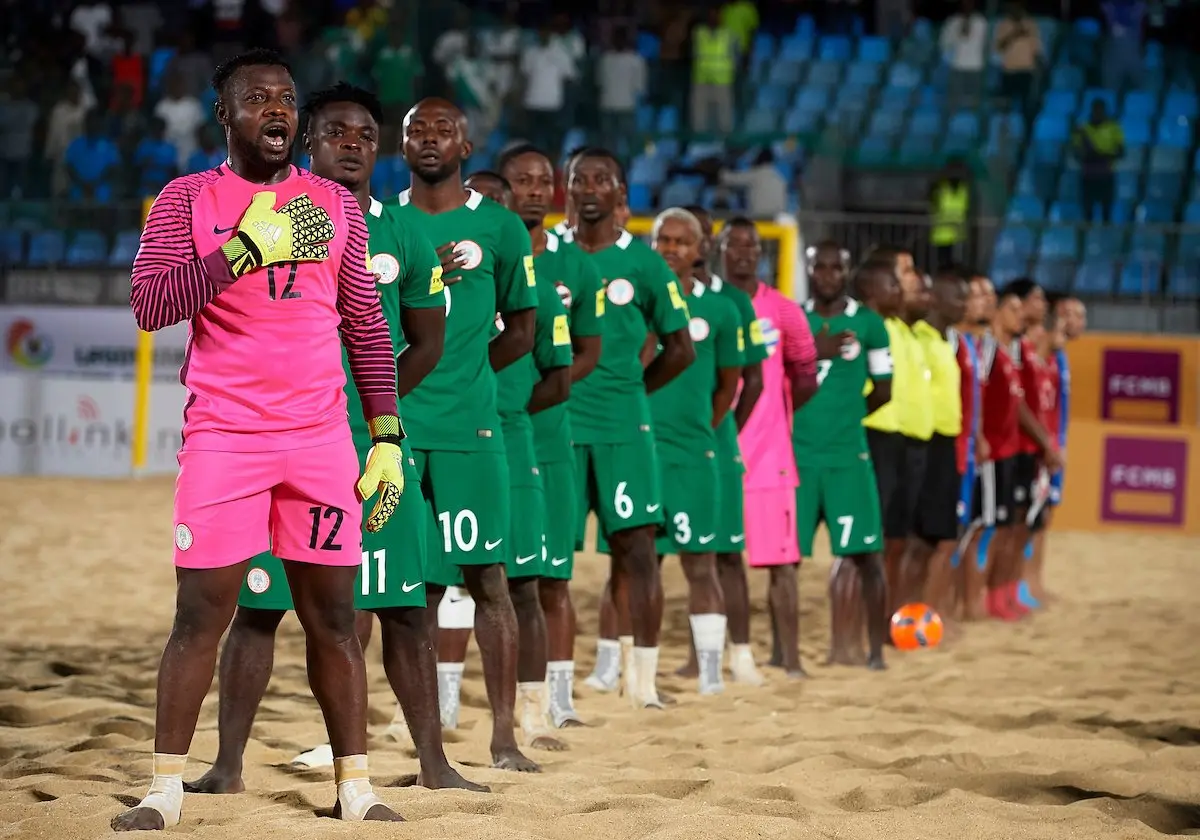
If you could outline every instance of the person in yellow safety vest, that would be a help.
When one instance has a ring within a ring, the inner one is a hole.
[[[1080,165],[1081,173],[1081,196],[1085,218],[1090,221],[1094,219],[1095,208],[1099,205],[1101,219],[1105,222],[1110,221],[1115,189],[1114,164],[1123,157],[1125,149],[1124,135],[1120,124],[1109,117],[1105,102],[1099,98],[1092,102],[1089,121],[1076,127],[1073,134],[1071,148]]]
[[[964,159],[952,157],[931,189],[931,243],[934,247],[939,264],[943,266],[961,259],[961,251],[969,239],[969,216],[971,205],[970,171]]]
[[[749,56],[754,36],[760,25],[760,17],[756,6],[752,0],[733,0],[722,5],[720,13],[720,19],[722,26],[731,31],[737,36],[739,53],[743,60]]]
[[[693,32],[693,59],[691,93],[691,124],[693,132],[699,134],[718,133],[723,136],[732,133],[734,117],[734,85],[738,63],[738,36],[735,31],[722,25],[720,9],[714,5],[708,11],[705,23],[697,26]]]

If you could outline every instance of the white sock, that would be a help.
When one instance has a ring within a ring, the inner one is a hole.
[[[391,738],[398,743],[406,746],[413,745],[411,733],[399,702],[397,702],[393,718],[385,731],[385,735]]]
[[[601,691],[610,691],[616,688],[620,676],[622,647],[619,641],[602,638],[598,640],[596,665],[592,673],[585,681],[588,686]]]
[[[727,616],[717,613],[690,615],[689,619],[699,667],[699,693],[704,694],[720,693],[723,689],[722,662],[726,631]]]
[[[569,660],[547,662],[547,679],[549,699],[549,710],[554,727],[561,727],[568,721],[580,721],[573,705],[573,687],[575,662]]]
[[[442,726],[445,729],[455,729],[458,725],[461,689],[464,669],[464,663],[458,662],[438,662],[437,667],[439,707]]]
[[[517,707],[521,728],[527,744],[536,738],[549,732],[547,713],[547,699],[546,684],[544,680],[537,682],[518,682],[517,687]]]
[[[729,663],[732,676],[735,682],[758,686],[763,684],[764,680],[762,675],[757,668],[754,659],[751,644],[730,644],[729,649]]]
[[[656,685],[657,666],[659,655],[659,647],[633,647],[631,661],[634,672],[634,691],[633,695],[635,706],[639,708],[662,708],[662,704],[657,692]]]
[[[338,801],[341,807],[341,819],[348,821],[362,821],[369,810],[376,805],[383,804],[373,790],[369,778],[367,754],[334,758],[334,772]]]
[[[621,671],[618,679],[623,678],[623,690],[624,694],[631,704],[637,707],[637,662],[634,657],[634,648],[632,642],[632,637],[620,637],[621,663]]]
[[[334,758],[331,745],[323,744],[301,754],[292,759],[292,764],[311,769],[330,767],[334,766]]]
[[[188,755],[178,755],[159,753],[153,753],[153,777],[148,793],[141,801],[138,807],[150,808],[160,813],[167,828],[177,825],[180,820],[183,797],[183,775]]]

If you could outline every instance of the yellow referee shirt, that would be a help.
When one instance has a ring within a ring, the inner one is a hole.
[[[957,438],[962,429],[961,374],[957,361],[955,348],[938,331],[925,321],[919,321],[913,326],[913,331],[924,350],[925,358],[930,370],[930,388],[933,430],[938,435]]]
[[[903,328],[903,332],[909,332],[907,326],[897,318],[885,318],[885,325],[888,335],[893,367],[891,400],[865,418],[862,423],[867,428],[886,433],[895,433],[900,431],[897,413],[897,400],[900,387],[900,373],[904,366],[903,358],[908,348],[899,332],[898,327]],[[868,380],[865,393],[869,394],[873,387],[872,381]]]
[[[930,366],[926,359],[925,349],[911,327],[899,320],[895,331],[904,347],[902,367],[893,372],[893,402],[898,399],[897,416],[899,431],[906,436],[917,440],[928,441],[932,437],[934,426]]]

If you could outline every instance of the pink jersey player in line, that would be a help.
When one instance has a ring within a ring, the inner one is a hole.
[[[798,478],[791,438],[792,414],[817,391],[816,350],[808,323],[797,303],[757,278],[762,243],[752,221],[735,218],[728,223],[721,244],[726,279],[750,295],[769,352],[762,364],[762,392],[739,435],[739,445],[745,466],[745,520],[747,563],[753,568],[768,568],[770,577],[768,598],[776,631],[775,641],[798,639],[798,573],[800,554],[796,531],[796,493]],[[785,661],[780,650],[775,650],[769,664],[779,667]]]
[[[336,762],[337,812],[343,819],[399,820],[371,789],[367,769],[365,668],[355,633],[353,587],[361,555],[361,499],[380,489],[380,503],[366,525],[374,531],[383,525],[403,488],[393,349],[366,259],[367,229],[358,203],[345,188],[288,163],[299,120],[291,71],[274,52],[254,51],[231,59],[214,73],[217,118],[227,134],[229,161],[214,169],[176,179],[166,186],[151,208],[133,270],[131,302],[139,327],[149,331],[187,320],[191,333],[181,379],[187,390],[174,512],[177,612],[159,669],[153,781],[140,805],[112,819],[113,830],[163,829],[179,822],[183,796],[183,772],[202,702],[211,684],[219,640],[232,618],[249,558],[269,549],[285,560],[288,581],[307,640],[310,683],[326,721]],[[361,479],[347,421],[343,346],[373,434],[374,448]]]

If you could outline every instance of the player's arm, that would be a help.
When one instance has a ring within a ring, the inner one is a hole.
[[[532,351],[535,341],[537,294],[531,242],[523,223],[514,213],[503,211],[502,230],[498,232],[494,274],[495,278],[497,307],[504,322],[504,330],[494,337],[489,344],[489,361],[494,371],[500,371]]]
[[[741,370],[741,387],[734,410],[734,415],[736,426],[739,431],[744,427],[763,392],[762,362],[745,365]]]
[[[1020,341],[1014,342],[1013,362],[1017,370],[1025,396],[1018,403],[1018,421],[1021,431],[1030,437],[1038,446],[1048,463],[1054,461],[1057,456],[1057,445],[1029,404],[1028,400],[1031,394],[1034,399],[1038,398],[1038,382],[1033,360],[1025,358],[1025,345]]]
[[[738,304],[742,323],[742,336],[744,343],[744,361],[741,378],[742,384],[734,411],[736,427],[740,431],[748,420],[763,390],[762,369],[762,361],[766,358],[767,352],[762,330],[750,301],[746,299]]]
[[[867,395],[866,402],[868,415],[890,402],[892,397],[892,383],[893,363],[888,332],[882,318],[873,318],[873,325],[864,341],[864,349],[867,354],[868,375],[872,383],[872,392]]]
[[[647,251],[647,286],[649,293],[644,312],[650,331],[655,334],[662,349],[645,368],[643,377],[647,393],[652,393],[673,380],[696,360],[696,352],[688,330],[689,315],[675,276],[660,255]]]
[[[413,391],[434,369],[441,359],[444,351],[446,317],[445,298],[441,259],[429,241],[410,226],[398,224],[395,219],[388,216],[395,230],[397,241],[403,243],[403,264],[407,270],[401,278],[400,299],[400,325],[407,346],[396,356],[396,392],[401,399]]]
[[[190,319],[235,281],[229,262],[220,247],[204,257],[197,256],[192,236],[192,201],[184,181],[180,179],[169,183],[157,197],[148,215],[132,270],[130,301],[136,322],[143,331],[154,331]]]
[[[717,384],[712,397],[712,427],[716,428],[725,418],[735,398],[742,375],[745,352],[744,339],[736,305],[729,303],[725,317],[718,325],[718,330],[715,336],[715,350],[717,369]]]
[[[538,286],[538,307],[536,312],[533,360],[541,378],[535,385],[526,409],[531,415],[567,401],[571,385],[572,345],[567,311],[556,291],[547,282]]]
[[[819,387],[817,377],[817,354],[816,347],[807,318],[798,305],[789,302],[780,310],[781,326],[781,350],[783,354],[784,370],[789,383],[793,412],[801,409],[816,393]]]
[[[658,336],[653,333],[648,333],[639,354],[639,359],[644,370],[648,367],[657,355],[659,351],[659,341]]]
[[[573,356],[570,375],[572,383],[580,382],[594,370],[599,360],[602,348],[602,329],[605,310],[605,290],[599,273],[590,259],[580,253],[576,261],[579,275],[583,281],[580,285],[581,291],[577,299],[572,300],[571,322],[570,327]]]
[[[341,319],[340,330],[354,384],[362,400],[364,416],[375,440],[397,444],[404,435],[398,420],[396,366],[391,339],[373,276],[367,268],[367,228],[357,201],[344,189],[340,189],[344,215],[348,228],[338,277],[336,306]]]

